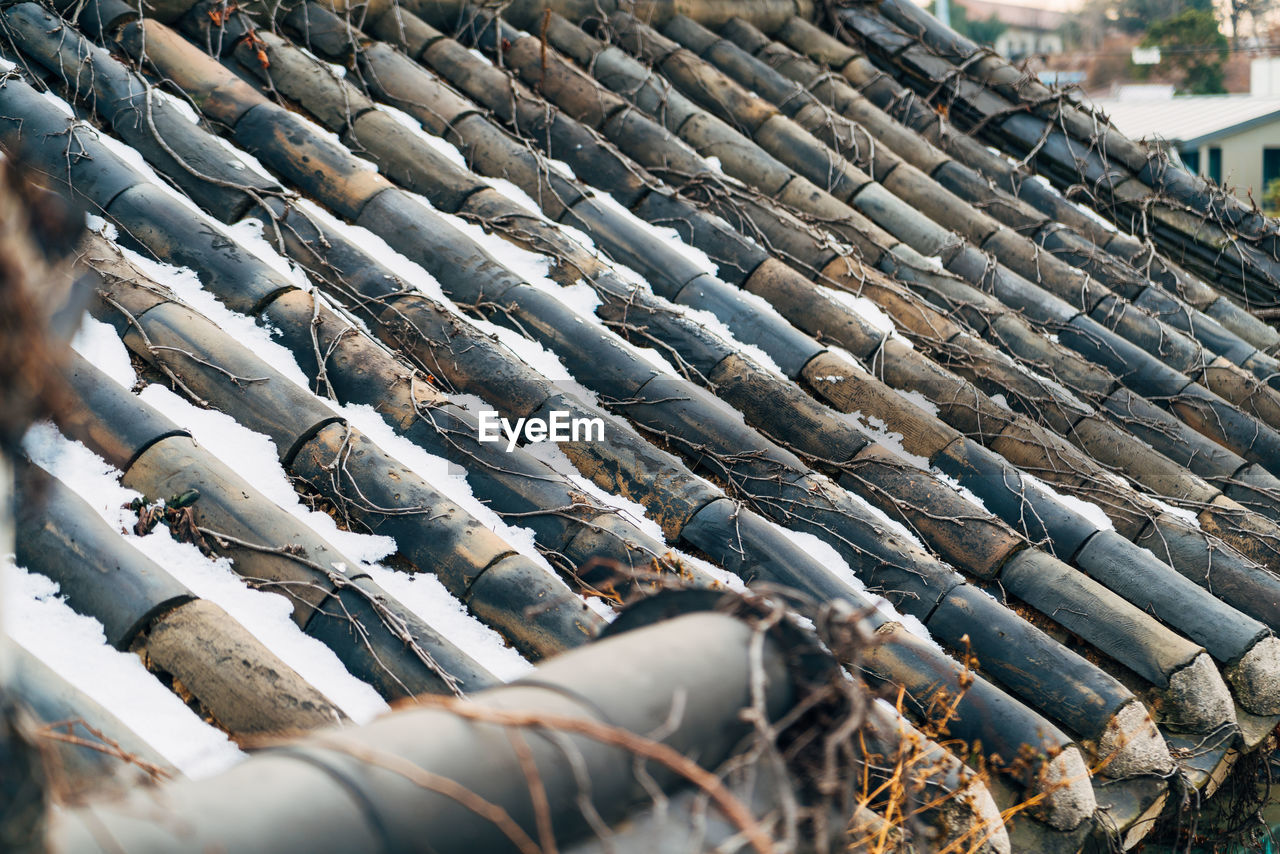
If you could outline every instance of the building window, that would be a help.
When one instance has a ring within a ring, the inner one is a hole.
[[[1216,145],[1208,149],[1208,163],[1207,176],[1216,183],[1222,184],[1222,149]]]
[[[1188,172],[1198,176],[1200,173],[1200,154],[1198,149],[1192,149],[1180,152],[1180,157]]]
[[[1262,188],[1264,192],[1271,182],[1280,178],[1280,147],[1264,147],[1263,154]]]

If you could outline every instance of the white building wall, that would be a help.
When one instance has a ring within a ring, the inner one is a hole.
[[[1280,119],[1253,127],[1241,132],[1199,147],[1200,165],[1200,174],[1208,176],[1209,149],[1216,146],[1222,149],[1222,178],[1225,185],[1233,188],[1236,196],[1247,202],[1251,191],[1254,200],[1261,206],[1263,190],[1263,148],[1268,147],[1280,147]]]
[[[1250,66],[1250,94],[1255,96],[1272,97],[1280,97],[1280,57],[1262,57],[1252,59]]]
[[[1064,48],[1062,37],[1055,32],[1014,27],[1009,27],[997,38],[993,46],[995,51],[1003,56],[1018,59],[1035,54],[1052,54],[1061,53]]]

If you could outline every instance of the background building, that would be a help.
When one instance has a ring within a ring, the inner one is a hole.
[[[1048,9],[979,0],[964,0],[958,4],[965,8],[968,20],[975,21],[994,19],[1005,26],[994,40],[993,48],[1002,55],[1015,61],[1037,55],[1058,54],[1064,50],[1064,41],[1061,29],[1067,17],[1065,13]]]
[[[1175,96],[1170,86],[1128,86],[1118,88],[1113,97],[1093,101],[1125,135],[1161,142],[1180,157],[1188,169],[1230,187],[1240,199],[1253,198],[1260,206],[1267,202],[1267,186],[1280,179],[1280,66],[1274,59],[1258,59],[1253,62],[1250,94]]]

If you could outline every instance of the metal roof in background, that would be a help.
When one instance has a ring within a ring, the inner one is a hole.
[[[1036,6],[991,2],[987,0],[957,0],[956,5],[965,7],[970,21],[974,21],[993,16],[1007,26],[1051,32],[1058,29],[1069,17],[1068,13]]]
[[[1105,113],[1122,133],[1134,139],[1152,140],[1158,138],[1183,146],[1191,147],[1231,133],[1239,132],[1261,122],[1280,119],[1280,98],[1265,98],[1248,95],[1177,96],[1166,99],[1138,99],[1116,98],[1092,99],[1092,105]]]

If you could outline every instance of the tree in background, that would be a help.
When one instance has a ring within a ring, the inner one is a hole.
[[[1161,65],[1181,72],[1180,91],[1190,94],[1224,94],[1224,66],[1229,54],[1229,45],[1225,36],[1220,32],[1218,22],[1211,11],[1189,8],[1179,14],[1163,20],[1157,20],[1148,27],[1142,45],[1149,47],[1160,47],[1162,51]]]
[[[1007,25],[1000,21],[994,13],[984,19],[970,20],[967,14],[967,10],[962,4],[952,3],[951,8],[951,26],[957,33],[983,45],[992,46],[997,38],[1007,29]],[[934,4],[932,0],[926,8],[931,14],[935,12]]]
[[[1086,51],[1088,85],[1097,88],[1133,80],[1173,83],[1181,92],[1195,94],[1215,94],[1224,92],[1229,45],[1225,36],[1220,32],[1215,6],[1238,28],[1242,19],[1259,16],[1280,4],[1280,0],[1084,0],[1084,5],[1063,24],[1064,39]],[[1161,47],[1163,61],[1153,66],[1134,66],[1125,55],[1136,44]]]
[[[1231,26],[1231,43],[1234,48],[1239,46],[1241,22],[1247,15],[1253,23],[1267,13],[1276,8],[1278,0],[1227,0],[1227,13]]]
[[[1077,35],[1081,42],[1089,46],[1095,46],[1101,42],[1108,31],[1118,31],[1131,36],[1136,36],[1145,32],[1152,23],[1167,20],[1190,10],[1213,13],[1214,0],[1086,0],[1079,12],[1071,17],[1067,25],[1078,31]],[[1232,0],[1232,2],[1266,2],[1273,3],[1277,0]]]
[[[1270,216],[1280,216],[1280,177],[1268,183],[1263,194],[1262,204],[1262,208],[1265,213]]]

